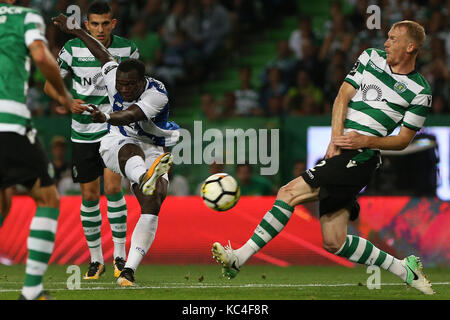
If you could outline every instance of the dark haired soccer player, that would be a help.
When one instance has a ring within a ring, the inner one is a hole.
[[[59,73],[57,65],[47,46],[47,41],[45,37],[45,23],[37,11],[14,5],[14,0],[0,1],[0,33],[2,41],[0,48],[0,182],[0,228],[10,209],[11,197],[10,187],[19,184],[24,185],[28,190],[36,205],[36,211],[30,225],[30,231],[27,243],[28,254],[26,264],[26,275],[20,299],[29,300],[45,300],[50,297],[43,292],[43,276],[47,269],[49,260],[53,251],[59,213],[59,195],[52,176],[52,167],[44,150],[36,136],[36,131],[33,127],[30,112],[26,105],[26,96],[30,71],[30,56],[49,82],[53,85],[60,98],[59,102],[65,107],[73,112],[83,112],[86,108],[75,101],[66,89]]]
[[[80,28],[67,28],[67,18],[63,14],[52,20],[63,31],[77,36],[100,62],[102,66],[102,73],[113,109],[112,113],[100,111],[96,106],[92,106],[92,118],[95,123],[104,123],[108,125],[109,133],[101,140],[100,153],[105,165],[114,172],[119,173],[131,181],[133,190],[141,206],[141,216],[134,229],[131,241],[131,245],[126,264],[117,281],[120,286],[134,286],[134,272],[149,249],[155,237],[158,224],[158,213],[167,193],[168,179],[168,171],[172,163],[172,155],[168,152],[164,152],[163,147],[172,146],[177,142],[180,134],[178,125],[168,121],[169,111],[168,95],[163,84],[158,80],[145,76],[145,65],[140,61],[133,58],[118,64],[102,44]]]
[[[125,264],[126,254],[125,248],[127,225],[127,209],[121,186],[121,176],[105,167],[99,154],[100,141],[107,132],[107,123],[93,123],[88,111],[84,114],[72,114],[72,176],[74,182],[80,183],[82,196],[81,213],[81,219],[91,258],[90,266],[83,279],[98,279],[105,271],[101,240],[101,228],[102,220],[99,203],[100,193],[100,175],[104,177],[104,188],[107,200],[107,215],[111,227],[114,246],[114,276],[118,277]],[[61,76],[71,78],[71,87],[74,97],[95,105],[104,112],[111,112],[111,106],[108,99],[107,90],[101,72],[101,63],[91,53],[84,43],[76,38],[68,41],[60,51],[58,61],[60,68]],[[92,36],[102,43],[119,62],[131,58],[139,58],[138,50],[132,41],[112,34],[117,21],[113,17],[110,6],[105,1],[95,1],[89,7],[85,27]],[[55,99],[59,99],[47,81],[45,91]]]
[[[356,197],[362,188],[366,186],[374,172],[380,164],[380,150],[400,150],[407,147],[417,132],[423,125],[431,105],[431,89],[425,78],[414,69],[419,48],[423,45],[426,36],[422,25],[412,21],[402,21],[394,24],[390,30],[385,45],[385,50],[367,49],[362,53],[342,85],[334,102],[332,117],[332,137],[326,153],[325,159],[280,189],[273,208],[267,212],[249,240],[241,247],[234,250],[230,247],[223,247],[218,241],[212,245],[213,256],[222,266],[223,275],[230,278],[235,277],[247,260],[262,248],[280,232],[290,219],[296,205],[319,199],[320,222],[322,231],[324,249],[332,253],[361,264],[378,266],[398,276],[407,284],[426,294],[434,293],[422,270],[422,264],[418,257],[410,256],[400,260],[376,247],[366,239],[346,233],[349,220],[356,220],[359,214],[359,207]],[[398,135],[389,136],[399,124],[401,128]]]

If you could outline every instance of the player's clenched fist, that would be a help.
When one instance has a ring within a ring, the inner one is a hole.
[[[94,123],[102,123],[106,122],[107,118],[105,114],[98,109],[97,106],[93,105],[94,104],[89,104],[90,110],[89,110],[91,114],[91,118]]]

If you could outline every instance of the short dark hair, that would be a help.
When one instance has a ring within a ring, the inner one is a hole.
[[[140,78],[144,78],[145,76],[145,65],[142,61],[135,59],[131,58],[121,62],[118,67],[118,70],[122,72],[129,72],[133,70],[136,70]]]
[[[93,4],[92,2],[88,8],[88,11],[87,16],[89,20],[90,13],[91,14],[98,14],[98,15],[110,13],[112,16],[112,10],[109,4],[105,1],[94,1]]]

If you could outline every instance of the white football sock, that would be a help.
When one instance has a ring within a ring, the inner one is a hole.
[[[148,251],[154,239],[157,230],[158,222],[158,216],[149,214],[142,214],[137,224],[136,225],[132,235],[130,248],[127,261],[126,262],[125,268],[130,268],[136,270],[139,265],[141,261]]]
[[[238,259],[239,264],[239,268],[240,267],[245,264],[248,259],[254,255],[257,251],[256,249],[252,247],[253,242],[249,240],[243,246],[238,249],[234,250],[234,252]]]
[[[146,168],[144,159],[140,156],[134,156],[130,158],[126,161],[125,168],[125,174],[128,179],[133,183],[139,183],[139,179],[147,170]]]
[[[403,265],[402,266],[401,260],[394,258],[392,263],[387,270],[398,276],[404,281],[406,281],[407,275],[407,271]]]

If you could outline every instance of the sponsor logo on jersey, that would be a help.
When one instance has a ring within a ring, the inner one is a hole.
[[[97,73],[94,77],[83,77],[82,80],[82,85],[85,86],[94,86],[96,90],[103,91],[101,90],[106,90],[106,85],[101,85],[97,82],[100,82],[102,79],[102,75],[101,73]]]
[[[117,66],[116,64],[112,65],[111,65],[105,68],[104,73],[106,75],[112,70],[118,67]]]
[[[375,70],[380,73],[383,73],[383,70],[377,66],[370,60],[369,60],[368,64]]]
[[[368,85],[364,84],[361,86],[362,92],[362,97],[363,101],[381,101],[382,93],[382,92],[381,88],[376,85],[372,84]]]
[[[6,7],[0,7],[0,14],[21,14],[23,12],[23,8],[17,7],[8,7],[4,6]]]
[[[78,57],[77,60],[78,58],[78,62],[88,62],[95,61],[95,58],[93,57]]]
[[[96,82],[100,82],[103,78],[102,77],[101,71],[100,73],[98,73],[93,77],[93,81],[95,89],[102,91],[102,90],[106,90],[106,85],[100,85]]]

